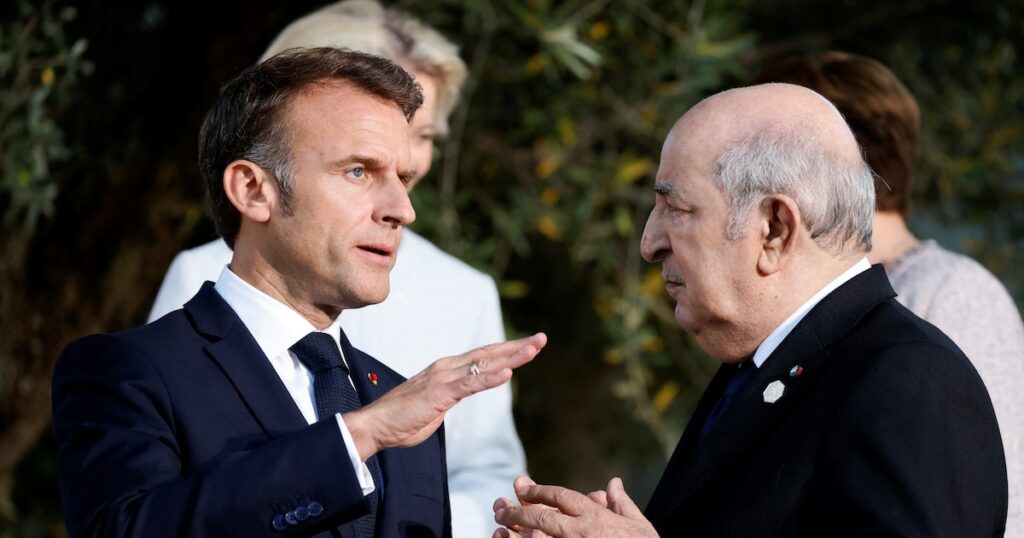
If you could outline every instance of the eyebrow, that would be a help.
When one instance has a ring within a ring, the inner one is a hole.
[[[409,170],[402,171],[397,174],[401,182],[408,186],[417,175],[417,171],[414,169],[407,169]]]
[[[383,168],[384,164],[382,160],[376,157],[366,154],[353,154],[330,162],[328,166],[333,169],[343,168],[357,163],[369,169],[376,169]]]
[[[672,184],[667,182],[656,182],[653,187],[654,192],[659,195],[668,195],[674,192],[674,188]]]
[[[354,154],[347,157],[333,161],[328,165],[332,169],[339,169],[357,163],[371,170],[378,170],[385,167],[384,162],[379,158],[366,154]],[[417,173],[415,169],[410,168],[406,170],[398,172],[398,178],[402,183],[407,185],[416,177]]]

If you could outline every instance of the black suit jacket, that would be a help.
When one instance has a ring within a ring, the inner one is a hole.
[[[208,283],[184,308],[146,326],[114,334],[88,336],[69,344],[58,361],[53,382],[54,431],[59,449],[59,474],[66,524],[72,536],[327,536],[352,536],[350,522],[368,511],[334,417],[309,426],[264,354],[236,314]],[[450,537],[450,520],[442,430],[414,448],[385,450],[376,455],[384,477],[383,496],[377,519],[380,536]],[[404,380],[400,375],[349,345],[342,334],[342,350],[350,366],[354,383],[363,400],[374,400]],[[280,531],[273,530],[273,519],[297,510],[307,518]],[[378,375],[376,385],[367,378],[370,373]]]
[[[1007,483],[1004,457],[993,408],[980,378],[965,356],[945,335],[897,303],[882,266],[876,266],[845,283],[814,307],[747,383],[704,441],[698,440],[702,424],[723,391],[736,366],[723,366],[707,388],[647,507],[646,514],[663,536],[832,536],[859,535],[968,537],[1002,535],[1007,509]],[[765,402],[764,391],[775,380],[785,385],[783,396],[773,403]]]

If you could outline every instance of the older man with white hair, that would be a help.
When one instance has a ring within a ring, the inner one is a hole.
[[[654,189],[656,199],[640,246],[646,260],[662,263],[667,292],[676,300],[675,318],[722,366],[704,394],[644,513],[639,510],[616,477],[605,490],[587,495],[518,478],[517,493],[524,507],[500,498],[495,504],[498,537],[528,532],[558,536],[796,536],[879,535],[906,536],[1002,536],[1007,510],[1007,481],[999,433],[989,396],[968,359],[944,334],[899,304],[881,266],[870,267],[864,256],[870,249],[874,202],[873,177],[840,113],[820,95],[799,86],[773,84],[727,91],[699,103],[678,121],[666,140]]]

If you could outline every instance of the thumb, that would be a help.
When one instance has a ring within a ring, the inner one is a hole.
[[[610,480],[606,489],[608,508],[617,514],[625,517],[629,519],[644,519],[643,513],[627,494],[620,478],[616,477]]]
[[[527,506],[533,504],[526,502],[523,498],[523,490],[530,486],[536,485],[536,482],[526,475],[521,475],[516,478],[513,483],[513,487],[516,493],[518,499],[523,506]]]

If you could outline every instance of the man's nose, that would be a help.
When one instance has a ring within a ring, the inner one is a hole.
[[[395,226],[404,226],[412,223],[417,218],[409,196],[408,187],[397,176],[388,180],[384,190],[384,197],[378,209],[379,213],[379,220]]]
[[[655,208],[651,212],[646,223],[642,236],[640,248],[643,258],[649,262],[657,262],[662,260],[667,256],[670,251],[669,245],[661,223],[661,218],[656,214],[658,210]]]

